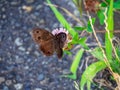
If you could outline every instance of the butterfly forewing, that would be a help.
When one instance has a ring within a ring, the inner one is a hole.
[[[35,42],[39,44],[44,43],[44,42],[49,40],[53,38],[54,36],[48,31],[43,29],[37,28],[35,29],[33,29],[32,34],[32,36]]]

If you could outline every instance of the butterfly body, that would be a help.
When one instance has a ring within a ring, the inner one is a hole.
[[[56,51],[58,58],[61,58],[63,54],[63,52],[62,48],[63,48],[67,37],[66,33],[61,32],[61,33],[54,35],[48,31],[43,29],[37,28],[33,30],[31,34],[32,34],[32,37],[34,41],[38,44],[40,49],[43,53],[44,54],[47,56],[50,56],[54,54],[54,51],[55,53]]]

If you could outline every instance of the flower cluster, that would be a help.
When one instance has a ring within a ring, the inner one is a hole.
[[[72,37],[65,28],[57,28],[53,30],[52,33],[54,35],[56,35],[62,32],[66,34],[67,36],[67,40],[66,38],[65,44],[63,48],[65,50],[69,50],[68,47],[68,42],[69,44],[72,40]],[[71,45],[71,47],[72,47],[72,46]],[[70,47],[70,49],[71,49],[71,48]]]

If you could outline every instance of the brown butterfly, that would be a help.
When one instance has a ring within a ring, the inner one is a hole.
[[[64,46],[65,42],[67,38],[67,37],[66,33],[62,32],[61,32],[58,34],[54,35],[48,31],[40,28],[35,28],[37,29],[33,29],[31,33],[32,35],[33,40],[38,44],[40,49],[43,53],[44,54],[47,56],[50,56],[54,54],[54,52],[56,52],[59,59],[60,58],[61,58],[63,54],[63,50],[62,49]]]

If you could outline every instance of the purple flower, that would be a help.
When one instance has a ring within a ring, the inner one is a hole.
[[[63,49],[68,47],[68,42],[69,44],[72,40],[72,37],[68,32],[66,29],[62,28],[57,28],[53,30],[52,33],[54,35],[56,35],[62,32],[65,33],[66,33],[67,37],[66,41],[65,42],[64,48]]]
[[[61,33],[62,32],[67,34],[65,35],[68,35],[68,31],[66,29],[62,28],[57,28],[53,30],[52,33],[54,35]]]

